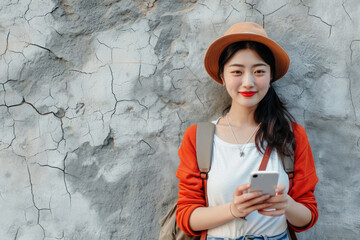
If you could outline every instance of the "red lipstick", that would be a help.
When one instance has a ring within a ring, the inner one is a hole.
[[[256,91],[241,91],[243,92],[238,92],[245,97],[251,97],[257,93]]]

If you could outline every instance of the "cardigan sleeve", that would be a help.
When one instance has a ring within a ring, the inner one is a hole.
[[[294,226],[289,223],[289,226],[297,232],[301,232],[306,230],[312,227],[316,223],[318,216],[317,204],[314,193],[315,189],[315,185],[317,184],[318,180],[315,169],[315,166],[312,153],[305,130],[301,125],[294,123],[293,125],[293,129],[295,137],[296,145],[294,156],[294,174],[293,185],[288,194],[297,202],[302,204],[308,208],[311,212],[312,218],[310,222],[307,226],[299,228]]]
[[[182,143],[178,152],[180,163],[175,177],[179,178],[179,198],[177,204],[178,208],[176,212],[176,220],[178,225],[186,234],[191,235],[199,236],[202,232],[195,232],[191,230],[189,223],[190,215],[196,208],[201,207],[206,207],[205,198],[203,188],[203,183],[200,177],[200,172],[198,168],[196,154],[196,125],[191,126],[185,131]]]

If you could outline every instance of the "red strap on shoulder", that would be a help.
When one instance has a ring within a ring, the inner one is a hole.
[[[268,146],[267,147],[265,151],[264,155],[262,159],[262,161],[260,165],[258,170],[261,171],[265,171],[266,169],[267,164],[269,160],[269,158],[271,154],[272,149]]]
[[[207,189],[207,178],[203,178],[203,184],[204,192],[206,207],[208,207]],[[200,240],[206,240],[207,234],[207,230],[203,230],[205,231],[202,231],[201,235]]]
[[[265,171],[266,169],[267,164],[269,160],[269,158],[271,154],[272,149],[268,146],[265,151],[262,161],[258,170],[261,171]],[[292,172],[289,173],[287,172],[289,180],[289,189],[291,189],[293,185],[293,183],[294,173]]]

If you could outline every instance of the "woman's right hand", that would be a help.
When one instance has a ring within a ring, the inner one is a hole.
[[[272,203],[263,203],[271,196],[267,195],[264,195],[264,194],[260,192],[256,192],[244,193],[246,191],[250,188],[250,184],[245,184],[237,187],[233,195],[233,200],[230,204],[230,210],[232,215],[237,218],[243,218],[245,217],[252,212],[255,211],[266,208],[272,205],[270,204]]]

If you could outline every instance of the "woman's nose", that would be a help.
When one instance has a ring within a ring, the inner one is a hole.
[[[243,77],[242,82],[243,87],[245,87],[250,88],[254,86],[254,78],[253,74],[249,72],[250,73],[245,73]]]

